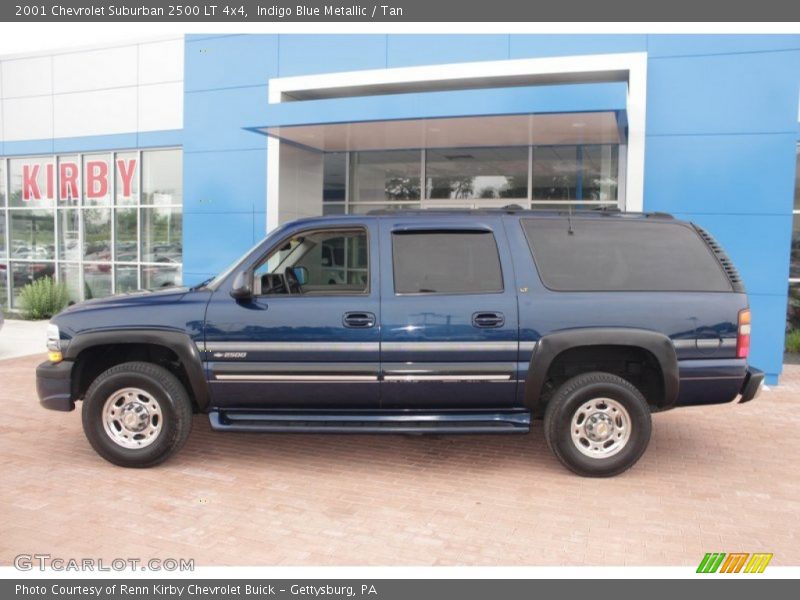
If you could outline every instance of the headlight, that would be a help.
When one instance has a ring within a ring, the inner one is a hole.
[[[63,357],[61,352],[60,333],[58,326],[54,324],[49,324],[46,331],[47,339],[48,359],[52,362],[60,362]]]

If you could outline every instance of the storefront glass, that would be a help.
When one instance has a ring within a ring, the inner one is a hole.
[[[182,268],[182,153],[179,149],[152,150],[78,154],[0,159],[0,303],[16,308],[19,291],[26,283],[48,275],[66,283],[71,300],[76,301],[144,288],[180,285]]]
[[[324,157],[323,180],[323,213],[328,215],[343,214],[363,214],[373,210],[430,207],[466,207],[501,206],[507,203],[531,207],[562,208],[567,205],[582,206],[617,206],[622,199],[618,196],[619,166],[619,145],[572,145],[568,146],[537,146],[478,148],[443,148],[419,150],[395,150],[328,153]]]

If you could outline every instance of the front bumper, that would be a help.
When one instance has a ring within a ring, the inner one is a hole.
[[[745,403],[750,401],[757,397],[762,389],[763,381],[765,376],[764,372],[753,367],[748,367],[746,375],[740,392],[741,396],[739,403]]]
[[[47,409],[61,411],[72,411],[76,407],[71,392],[71,378],[73,365],[73,361],[64,361],[57,363],[46,361],[37,367],[36,374],[37,391],[41,405]]]

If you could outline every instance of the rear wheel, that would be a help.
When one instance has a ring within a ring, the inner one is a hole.
[[[88,390],[83,402],[82,417],[84,431],[92,447],[105,459],[117,465],[128,467],[149,467],[161,463],[179,450],[187,439],[191,428],[192,406],[185,389],[176,377],[161,366],[144,362],[129,362],[112,367],[97,377]]]
[[[603,372],[590,372],[573,377],[561,385],[550,399],[545,410],[544,427],[547,443],[556,456],[567,468],[583,476],[604,477],[616,475],[633,466],[643,454],[649,442],[651,431],[651,422],[649,406],[639,390],[628,381],[618,376]]]

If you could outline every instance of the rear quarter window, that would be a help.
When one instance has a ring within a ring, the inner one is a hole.
[[[560,219],[525,219],[520,220],[544,286],[557,291],[655,291],[726,292],[732,291],[731,284],[715,256],[692,228],[682,223],[589,219],[572,219],[572,234],[567,218]]]

